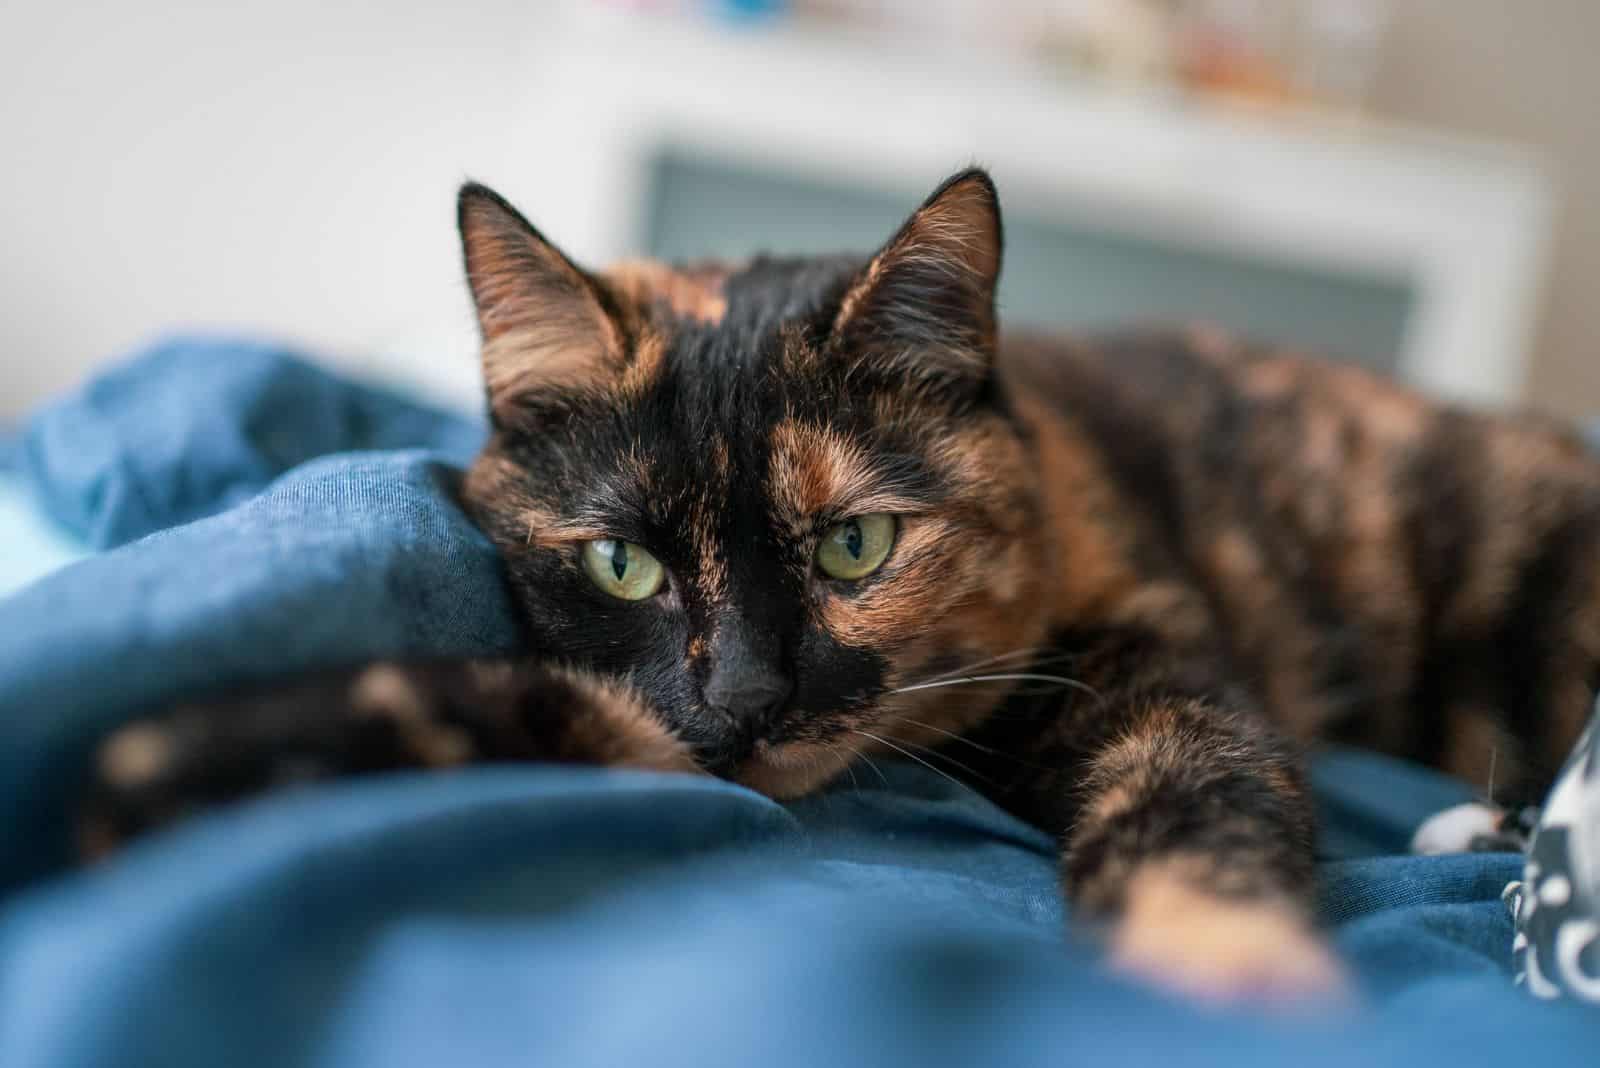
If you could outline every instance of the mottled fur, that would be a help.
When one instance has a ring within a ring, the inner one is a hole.
[[[79,827],[81,852],[90,857],[103,855],[130,837],[207,807],[268,790],[312,781],[405,768],[445,768],[486,760],[530,760],[591,763],[685,772],[698,770],[688,751],[632,692],[613,682],[575,671],[529,663],[465,661],[422,668],[384,664],[310,680],[294,687],[228,701],[223,715],[215,703],[182,706],[159,720],[140,723],[117,732],[99,752],[95,780]]]
[[[601,275],[582,272],[490,191],[469,185],[459,201],[468,275],[482,318],[492,437],[465,481],[464,504],[501,550],[530,638],[528,663],[373,668],[284,694],[192,710],[111,741],[87,827],[95,849],[196,806],[302,777],[485,760],[560,759],[706,769],[783,798],[817,789],[863,753],[902,751],[956,774],[1063,841],[1063,884],[1081,916],[1113,924],[1112,948],[1129,968],[1208,992],[1335,984],[1337,971],[1308,929],[1313,828],[1300,759],[1307,744],[1329,737],[1436,764],[1481,781],[1493,763],[1507,792],[1544,782],[1571,744],[1593,692],[1600,637],[1600,467],[1559,427],[1443,409],[1359,370],[1249,347],[1204,330],[1069,340],[998,338],[993,295],[1002,255],[999,210],[988,177],[974,170],[952,177],[873,258],[769,259],[683,269],[635,262]],[[827,578],[812,558],[829,525],[874,512],[898,516],[897,540],[883,568],[854,583]],[[661,593],[638,603],[611,598],[584,574],[581,545],[601,537],[646,545],[670,576]],[[536,666],[547,660],[626,683],[627,689]],[[1172,902],[1184,902],[1194,922],[1173,923]]]

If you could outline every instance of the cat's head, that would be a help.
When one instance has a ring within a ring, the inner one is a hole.
[[[1037,485],[1013,403],[996,374],[995,291],[1003,244],[997,197],[988,175],[974,169],[949,178],[871,258],[760,259],[740,265],[625,264],[599,274],[582,271],[492,191],[470,184],[460,192],[459,219],[470,286],[479,312],[493,434],[466,481],[467,505],[503,553],[534,651],[629,679],[710,768],[780,797],[803,793],[838,773],[856,753],[899,739],[929,744],[982,718],[1006,693],[1006,683],[923,686],[1015,653],[1041,640]]]

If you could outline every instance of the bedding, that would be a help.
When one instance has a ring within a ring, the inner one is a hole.
[[[37,578],[86,554],[86,546],[39,514],[26,483],[13,469],[4,442],[0,440],[0,548],[0,597],[20,588]]]
[[[891,765],[787,806],[714,780],[538,766],[390,776],[264,798],[163,833],[90,871],[69,869],[72,801],[91,747],[116,725],[181,693],[384,656],[490,653],[516,649],[520,637],[493,551],[452,502],[456,477],[483,434],[478,423],[335,377],[270,344],[183,337],[152,347],[33,417],[14,444],[15,473],[52,521],[97,551],[0,598],[0,1064],[13,1068],[66,1065],[751,1064],[1004,1064],[1171,1061],[1190,1065],[1591,1063],[1600,1044],[1600,1012],[1526,998],[1510,984],[1511,922],[1499,894],[1523,867],[1516,854],[1408,857],[1405,844],[1425,816],[1472,796],[1466,785],[1378,756],[1331,750],[1312,769],[1325,825],[1319,911],[1363,988],[1363,1003],[1347,1015],[1285,1019],[1195,1010],[1108,976],[1088,943],[1065,934],[1050,839],[920,767]]]
[[[27,483],[16,471],[17,441],[0,433],[0,599],[44,575],[86,555],[88,549],[80,541],[39,513]],[[3,706],[0,706],[0,723],[5,719]]]

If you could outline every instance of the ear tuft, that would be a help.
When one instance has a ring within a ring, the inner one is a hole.
[[[992,180],[982,169],[972,168],[954,175],[939,186],[847,287],[834,323],[834,336],[848,352],[886,356],[914,376],[942,379],[980,380],[989,373],[996,341],[995,293],[1001,265],[1003,240],[998,197]]]
[[[460,188],[456,211],[467,275],[483,338],[483,371],[492,409],[498,413],[513,405],[519,397],[538,387],[569,388],[583,386],[618,365],[622,346],[618,327],[607,311],[595,282],[534,228],[516,209],[490,188],[470,182]]]

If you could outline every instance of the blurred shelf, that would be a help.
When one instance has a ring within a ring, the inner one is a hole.
[[[529,174],[507,182],[530,202],[561,211],[551,229],[578,254],[598,262],[633,250],[639,241],[651,161],[666,149],[902,195],[909,207],[949,171],[975,160],[993,170],[1009,209],[1193,249],[1213,249],[1266,262],[1405,282],[1416,296],[1398,358],[1400,373],[1426,390],[1469,402],[1500,404],[1519,399],[1529,353],[1529,333],[1545,256],[1554,195],[1544,162],[1520,148],[1320,113],[1249,109],[1173,93],[1114,89],[1064,81],[1043,69],[979,54],[893,47],[878,39],[792,28],[735,30],[679,20],[572,13],[542,23],[531,47]]]

